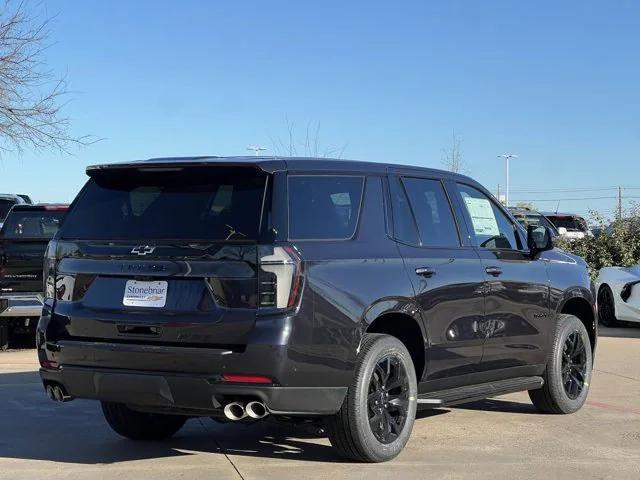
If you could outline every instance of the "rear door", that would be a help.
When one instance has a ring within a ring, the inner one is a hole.
[[[256,311],[261,301],[270,301],[259,296],[258,245],[266,212],[263,208],[270,177],[255,168],[188,167],[161,169],[132,169],[97,173],[84,189],[65,221],[57,247],[59,261],[57,274],[55,315],[65,318],[63,337],[77,340],[90,339],[106,342],[166,343],[193,346],[241,345],[246,343],[255,323]]]
[[[546,262],[540,258],[532,259],[523,244],[525,239],[509,216],[492,198],[475,186],[457,182],[458,199],[465,214],[467,224],[471,226],[471,234],[481,258],[487,286],[485,309],[485,318],[482,324],[482,331],[486,339],[481,368],[486,371],[530,365],[539,365],[545,362],[545,342],[553,324],[549,308],[549,297],[550,293]]]
[[[476,250],[464,242],[443,183],[439,178],[408,176],[390,176],[390,189],[392,197],[394,233],[409,276],[413,284],[417,303],[421,308],[428,336],[427,371],[426,380],[444,380],[443,387],[455,384],[455,377],[475,372],[481,360],[484,339],[480,334],[479,327],[484,316],[483,277],[481,263]]]

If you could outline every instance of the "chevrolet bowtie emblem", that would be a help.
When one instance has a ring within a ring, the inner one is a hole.
[[[155,249],[156,248],[148,245],[141,245],[133,248],[131,251],[132,254],[136,254],[142,256],[152,253]]]

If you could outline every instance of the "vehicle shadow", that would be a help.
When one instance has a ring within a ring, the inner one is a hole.
[[[632,323],[626,322],[623,326],[610,328],[611,327],[605,327],[601,325],[598,326],[598,337],[625,338],[640,338],[640,323]]]
[[[496,398],[491,398],[465,404],[457,405],[453,408],[457,409],[483,411],[494,411],[506,413],[533,414],[540,414],[540,413],[531,402],[518,402]]]
[[[266,458],[291,459],[309,462],[344,462],[335,453],[322,429],[310,423],[287,423],[270,419],[252,424],[232,423],[219,423],[207,418],[189,420],[185,426],[174,438],[159,442],[135,442],[120,437],[109,428],[103,418],[98,402],[79,400],[62,404],[52,402],[45,397],[37,372],[0,373],[0,426],[0,458],[50,461],[73,464],[114,464],[148,459],[178,457],[210,453]],[[529,405],[499,400],[487,400],[456,408],[509,411],[521,413],[531,413]],[[430,417],[450,413],[450,409],[420,409],[416,416],[417,422],[429,421]]]

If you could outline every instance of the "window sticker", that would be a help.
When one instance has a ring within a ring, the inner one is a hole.
[[[478,235],[491,236],[491,237],[500,235],[498,226],[491,203],[488,199],[465,196],[464,200],[472,221],[475,234]]]

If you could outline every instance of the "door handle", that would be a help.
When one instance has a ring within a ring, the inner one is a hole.
[[[420,276],[426,277],[428,278],[432,276],[436,273],[435,270],[429,267],[419,267],[415,269],[415,273]]]
[[[498,276],[502,274],[503,273],[501,269],[497,267],[493,266],[491,266],[485,268],[486,273],[493,276]]]

